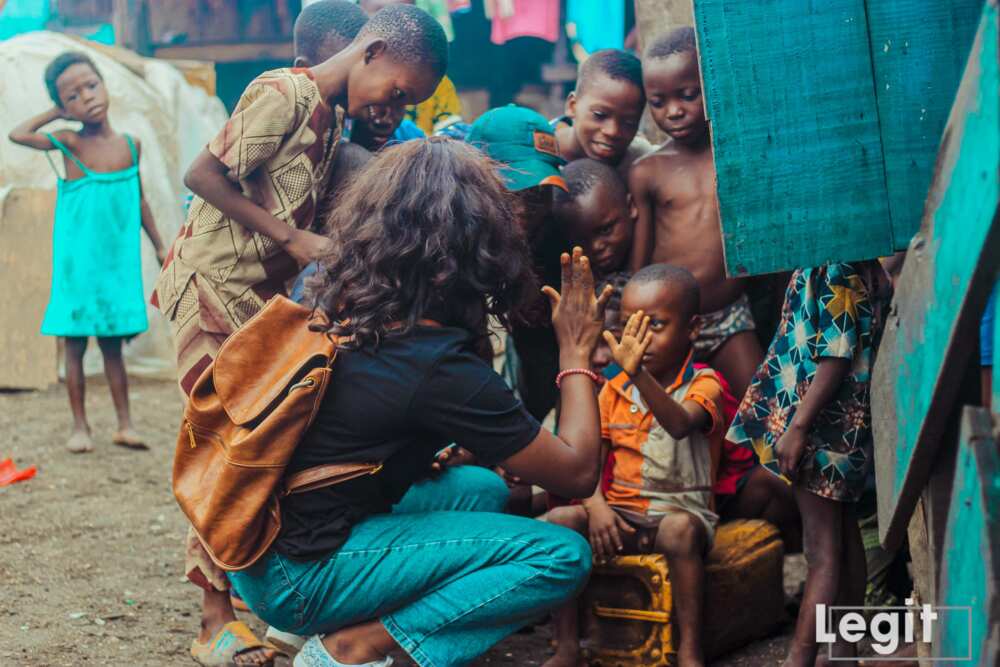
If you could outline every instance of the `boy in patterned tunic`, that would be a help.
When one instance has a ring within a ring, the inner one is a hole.
[[[186,395],[213,359],[225,339],[262,308],[270,297],[286,294],[301,267],[332,252],[332,242],[320,233],[324,221],[316,219],[317,209],[329,189],[334,155],[340,142],[344,116],[377,118],[398,116],[405,105],[418,103],[432,94],[447,66],[447,41],[439,23],[420,9],[403,5],[386,8],[370,19],[347,48],[313,67],[274,70],[261,75],[247,87],[227,124],[192,163],[184,182],[195,195],[187,219],[165,261],[152,300],[169,320],[175,340],[180,388]],[[186,543],[186,572],[189,579],[204,589],[202,631],[191,647],[192,657],[201,664],[267,665],[274,657],[233,614],[225,573],[214,565],[191,530]]]

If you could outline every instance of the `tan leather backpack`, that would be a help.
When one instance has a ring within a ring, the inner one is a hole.
[[[379,463],[348,463],[317,466],[285,478],[285,469],[299,441],[312,422],[326,391],[338,341],[327,333],[328,319],[279,295],[226,340],[212,364],[202,373],[191,391],[177,443],[173,471],[173,493],[213,561],[224,570],[244,570],[265,554],[281,528],[279,498],[291,494],[325,487],[380,470]]]

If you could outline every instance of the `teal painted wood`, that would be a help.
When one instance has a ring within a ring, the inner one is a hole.
[[[998,157],[1000,150],[1000,99],[998,95],[997,0],[990,0],[984,8],[976,38],[942,141],[920,231],[913,237],[900,278],[872,378],[872,403],[881,539],[889,547],[899,546],[920,491],[925,487],[944,424],[970,356],[974,351],[980,315],[995,279],[997,259],[1000,255]]]
[[[891,228],[875,99],[864,0],[769,0],[765,2],[741,0],[696,0],[694,8],[707,111],[711,124],[727,270],[731,275],[758,274],[833,261],[858,260],[889,254],[892,249]]]
[[[889,206],[895,249],[904,249],[919,226],[925,198],[931,182],[938,145],[957,91],[982,12],[983,0],[866,0],[875,85]]]
[[[992,384],[991,408],[996,417],[1000,425],[1000,363],[998,363],[1000,356],[1000,326],[995,319],[993,333],[993,344],[994,362],[992,372]],[[997,294],[997,299],[1000,300],[1000,278],[999,276],[994,289]]]
[[[943,556],[940,571],[937,605],[944,607],[971,607],[971,629],[969,615],[959,610],[940,611],[932,646],[934,656],[939,658],[969,656],[968,665],[996,665],[1000,656],[1000,591],[1000,456],[992,433],[992,422],[989,412],[981,408],[966,407],[963,413],[953,489],[944,541]]]

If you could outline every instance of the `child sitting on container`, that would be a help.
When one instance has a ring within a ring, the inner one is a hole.
[[[142,438],[135,432],[130,415],[126,372],[122,355],[123,342],[148,329],[140,256],[140,227],[146,231],[161,264],[166,254],[150,209],[143,196],[139,171],[141,143],[129,135],[118,133],[111,127],[108,115],[109,97],[102,77],[91,59],[79,52],[66,52],[56,57],[45,69],[45,83],[55,107],[22,123],[8,135],[12,142],[42,151],[60,150],[65,177],[59,175],[53,235],[53,267],[50,299],[41,328],[43,334],[65,337],[66,382],[75,425],[65,446],[74,454],[93,450],[91,431],[85,412],[83,359],[90,335],[97,337],[119,425],[111,442],[125,447],[146,448]],[[63,129],[48,133],[38,131],[56,119],[82,122],[80,129]]]
[[[545,518],[589,536],[595,559],[602,563],[620,554],[662,553],[668,561],[679,642],[677,655],[680,666],[704,665],[701,635],[704,592],[704,558],[711,546],[718,518],[712,510],[711,488],[725,424],[722,409],[722,386],[711,368],[694,368],[692,342],[696,336],[700,294],[697,282],[686,269],[658,263],[638,271],[623,290],[621,308],[625,324],[620,338],[607,331],[604,335],[614,360],[624,370],[601,389],[599,400],[603,445],[614,454],[614,471],[606,492],[599,490],[581,506],[556,507]],[[576,603],[561,609],[554,620],[558,651],[545,667],[575,666],[580,662]]]
[[[863,604],[866,582],[866,560],[855,510],[872,462],[872,441],[870,403],[870,375],[888,289],[888,278],[877,261],[853,263],[835,263],[794,272],[787,288],[780,326],[743,400],[727,437],[733,442],[752,449],[765,469],[790,482],[801,514],[808,574],[793,641],[785,665],[812,666],[817,657],[816,628],[817,604],[850,606]],[[856,655],[854,645],[834,646],[837,657]]]
[[[664,262],[684,267],[694,274],[701,288],[700,334],[695,344],[695,357],[723,373],[737,396],[742,396],[763,356],[743,281],[727,278],[715,185],[715,168],[702,99],[701,82],[693,28],[683,27],[655,39],[644,54],[643,79],[651,117],[670,139],[654,152],[643,157],[634,164],[629,175],[629,188],[638,209],[630,266],[633,272],[649,263]]]
[[[606,164],[590,158],[585,158],[569,163],[561,172],[569,191],[555,190],[553,212],[568,247],[581,246],[589,259],[595,276],[599,278],[624,269],[630,251],[636,212],[623,180],[613,168]]]
[[[632,163],[653,148],[643,137],[636,137],[645,104],[641,62],[634,54],[618,49],[605,49],[594,52],[580,66],[575,89],[566,99],[564,115],[553,120],[560,153],[565,160],[570,161],[588,157],[607,164],[616,169],[625,178]]]

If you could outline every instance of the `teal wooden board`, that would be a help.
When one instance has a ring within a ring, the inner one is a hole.
[[[983,0],[866,0],[868,23],[890,214],[895,249],[904,249],[919,226],[925,199],[932,177],[940,139],[957,91],[982,12]]]
[[[943,558],[940,570],[937,603],[939,607],[971,607],[970,613],[957,609],[940,611],[932,646],[935,657],[950,658],[969,656],[968,665],[996,665],[1000,656],[1000,593],[997,588],[1000,583],[1000,457],[993,435],[990,413],[981,408],[966,408],[963,413],[953,489],[944,541]]]
[[[727,269],[731,275],[759,274],[850,259],[859,260],[892,253],[892,239],[864,0],[696,0],[694,9],[707,113],[710,120]]]
[[[888,548],[899,546],[920,491],[925,487],[944,425],[971,354],[975,351],[980,315],[994,282],[1000,249],[998,158],[1000,151],[1000,99],[998,95],[997,0],[985,5],[973,48],[943,137],[920,231],[912,238],[872,377],[872,405],[881,539]]]
[[[993,360],[991,390],[992,388],[991,405],[993,413],[997,415],[998,423],[1000,423],[1000,363],[997,363],[1000,352],[1000,326],[994,318],[993,339]],[[994,292],[999,303],[1000,301],[1000,279],[998,279],[994,288]]]

